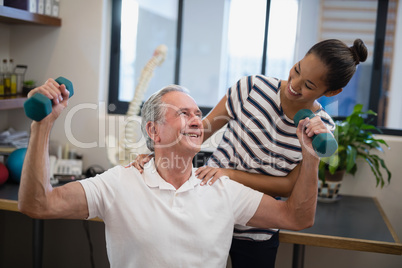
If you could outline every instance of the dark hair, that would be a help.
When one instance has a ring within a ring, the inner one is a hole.
[[[337,90],[346,86],[354,74],[357,66],[360,62],[364,62],[367,58],[367,48],[361,39],[356,39],[350,48],[346,44],[339,40],[333,39],[329,39],[319,42],[310,48],[306,55],[313,54],[317,56],[328,68],[327,79],[327,85],[328,87],[327,91]]]

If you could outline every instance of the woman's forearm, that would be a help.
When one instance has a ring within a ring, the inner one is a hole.
[[[227,99],[225,95],[220,101],[202,121],[203,122],[204,134],[204,142],[210,137],[217,131],[222,128],[225,124],[227,124],[230,119],[229,115],[226,109],[226,103]]]
[[[290,196],[297,178],[299,174],[300,168],[300,164],[294,168],[287,176],[279,177],[260,174],[251,173],[243,171],[228,169],[227,171],[231,179],[251,188],[272,196],[276,197],[277,196],[286,197]]]

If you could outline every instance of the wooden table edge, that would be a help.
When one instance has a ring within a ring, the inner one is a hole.
[[[380,204],[380,203],[376,197],[373,197],[374,201],[379,211],[391,234],[393,238],[396,243],[401,243],[396,233],[396,232],[392,226],[382,207]]]
[[[18,205],[18,201],[5,199],[0,199],[0,209],[3,210],[19,212]]]
[[[281,230],[279,233],[280,242],[313,246],[333,248],[351,250],[371,252],[390,254],[397,255],[402,255],[402,243],[396,242],[384,242],[369,240],[362,239],[348,238],[333,236],[313,234],[296,232]]]

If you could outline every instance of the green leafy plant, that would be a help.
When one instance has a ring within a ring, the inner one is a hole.
[[[23,86],[30,87],[35,87],[36,81],[32,80],[26,80],[24,81],[23,82]]]
[[[325,174],[328,170],[332,175],[337,171],[343,170],[347,173],[355,175],[357,169],[356,160],[360,158],[364,160],[370,167],[376,179],[376,187],[380,186],[383,187],[385,183],[385,177],[389,184],[391,179],[391,174],[384,161],[379,155],[373,152],[378,151],[383,152],[382,144],[388,147],[388,144],[382,139],[376,139],[371,131],[375,130],[381,132],[380,130],[373,125],[365,123],[364,116],[369,115],[378,116],[375,112],[369,110],[365,112],[362,111],[363,105],[356,104],[353,111],[345,120],[335,122],[336,126],[334,134],[335,139],[338,141],[338,149],[331,157],[323,158],[321,159],[319,167],[319,178],[325,182]]]

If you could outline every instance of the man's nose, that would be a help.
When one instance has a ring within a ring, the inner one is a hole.
[[[200,116],[193,114],[192,115],[189,121],[189,126],[194,127],[200,128],[198,127],[202,126],[202,120]]]

